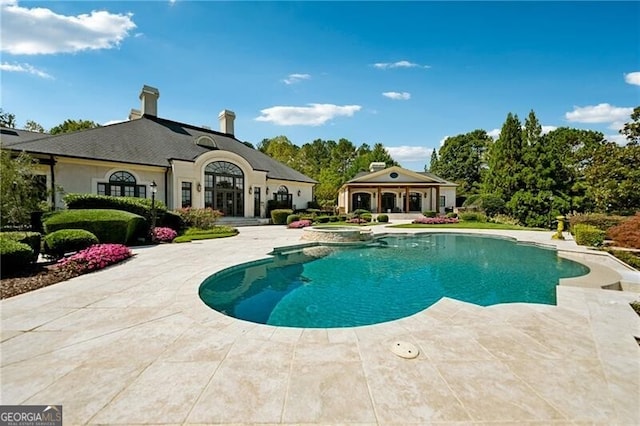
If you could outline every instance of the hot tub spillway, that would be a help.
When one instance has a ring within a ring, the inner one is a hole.
[[[372,231],[368,228],[364,228],[352,226],[314,226],[312,227],[304,228],[301,239],[308,241],[336,243],[356,242],[365,241],[369,241],[373,239]]]

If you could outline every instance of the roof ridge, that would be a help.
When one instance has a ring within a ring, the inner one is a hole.
[[[191,124],[160,117],[144,114],[141,118],[146,118],[151,120],[155,122],[161,122],[170,123],[178,125],[195,130],[206,132],[221,136],[229,137],[240,143],[243,143],[235,137],[235,135],[225,133],[208,128]]]

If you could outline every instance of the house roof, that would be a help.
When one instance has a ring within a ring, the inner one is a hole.
[[[32,137],[31,132],[16,131],[18,137],[11,135],[6,142],[3,128],[2,141],[6,148],[34,153],[135,164],[169,167],[171,160],[179,160],[193,162],[201,155],[212,150],[229,151],[242,157],[256,170],[267,171],[267,178],[312,183],[318,183],[305,175],[275,160],[263,153],[247,146],[230,135],[204,128],[152,116],[146,115],[138,119],[81,131],[56,135],[46,135],[40,138]],[[215,147],[195,144],[197,140],[204,136],[213,140]]]
[[[448,181],[428,172],[416,172],[396,166],[392,166],[381,170],[360,172],[345,184],[358,183],[362,183],[366,184],[371,179],[394,171],[411,176],[417,177],[419,179],[429,183],[439,184],[441,186],[458,186],[456,183]],[[401,179],[400,181],[392,183],[402,183]]]
[[[19,142],[30,141],[47,137],[50,135],[46,133],[35,132],[24,130],[16,129],[12,128],[0,127],[0,140],[3,146],[4,147],[9,148],[10,146]]]

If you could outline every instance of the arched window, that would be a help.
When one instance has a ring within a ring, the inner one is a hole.
[[[241,169],[236,165],[232,163],[224,161],[217,161],[208,164],[205,168],[205,183],[204,188],[205,206],[220,210],[224,215],[231,216],[244,216],[244,175]]]
[[[136,178],[130,173],[125,171],[116,171],[109,178],[109,183],[98,183],[98,194],[101,195],[120,196],[131,197],[146,198],[146,186],[137,184]]]
[[[288,194],[289,192],[287,187],[283,185],[281,185],[278,189],[277,193],[278,192],[280,194]]]

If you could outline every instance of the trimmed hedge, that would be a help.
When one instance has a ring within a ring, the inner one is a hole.
[[[436,217],[437,215],[436,211],[428,210],[423,212],[423,216],[428,217]]]
[[[315,218],[318,223],[328,223],[330,221],[330,217],[328,216],[319,216]]]
[[[360,215],[359,218],[365,220],[367,222],[371,222],[372,220],[372,214],[370,213],[364,213]]]
[[[289,215],[288,215],[286,220],[286,224],[289,225],[293,222],[299,221],[301,216],[298,214],[291,214]]]
[[[470,222],[485,222],[487,221],[487,217],[484,213],[476,212],[461,212],[459,215],[459,219],[463,221]]]
[[[78,210],[62,210],[50,216],[45,220],[44,225],[46,233],[51,233],[63,229],[83,229],[92,233],[98,238],[101,243],[109,243],[126,244],[133,241],[134,238],[146,229],[146,222],[144,217],[125,211],[104,209],[80,209]]]
[[[604,241],[605,235],[605,231],[599,229],[594,226],[585,224],[578,224],[573,227],[573,231],[575,238],[575,240],[578,245],[589,246],[597,247],[602,245]]]
[[[147,219],[150,223],[152,216],[152,200],[148,198],[120,197],[89,194],[70,193],[62,197],[69,210],[88,209],[102,209],[121,210],[139,215]],[[168,210],[162,201],[155,199],[156,219],[160,218]]]
[[[371,214],[371,212],[365,209],[356,209],[356,210],[352,212],[352,217],[357,218],[361,217],[364,214]]]
[[[27,266],[31,263],[34,256],[34,252],[29,245],[7,238],[2,237],[0,240],[0,261],[3,275],[10,274],[19,271]]]
[[[172,211],[166,211],[161,214],[157,219],[157,226],[171,228],[177,232],[186,227],[181,215],[176,212]]]
[[[606,231],[611,228],[620,224],[629,218],[629,217],[609,215],[598,213],[589,213],[587,214],[577,214],[569,217],[569,223],[571,228],[572,228],[579,224],[585,224],[593,226],[603,231]]]
[[[45,254],[55,258],[59,258],[63,257],[65,253],[73,252],[82,250],[100,242],[94,234],[84,229],[60,229],[62,230],[55,231],[45,236],[43,246]]]
[[[388,223],[389,221],[389,216],[385,214],[379,214],[377,217],[377,221],[381,223]]]
[[[25,244],[30,247],[33,253],[32,257],[29,262],[36,262],[41,250],[41,241],[42,237],[40,233],[36,232],[27,232],[15,231],[13,232],[4,232],[0,233],[0,238],[4,238]]]
[[[289,209],[276,209],[271,211],[271,217],[273,224],[279,225],[283,225],[287,224],[287,217],[292,214],[293,214],[293,210]]]

